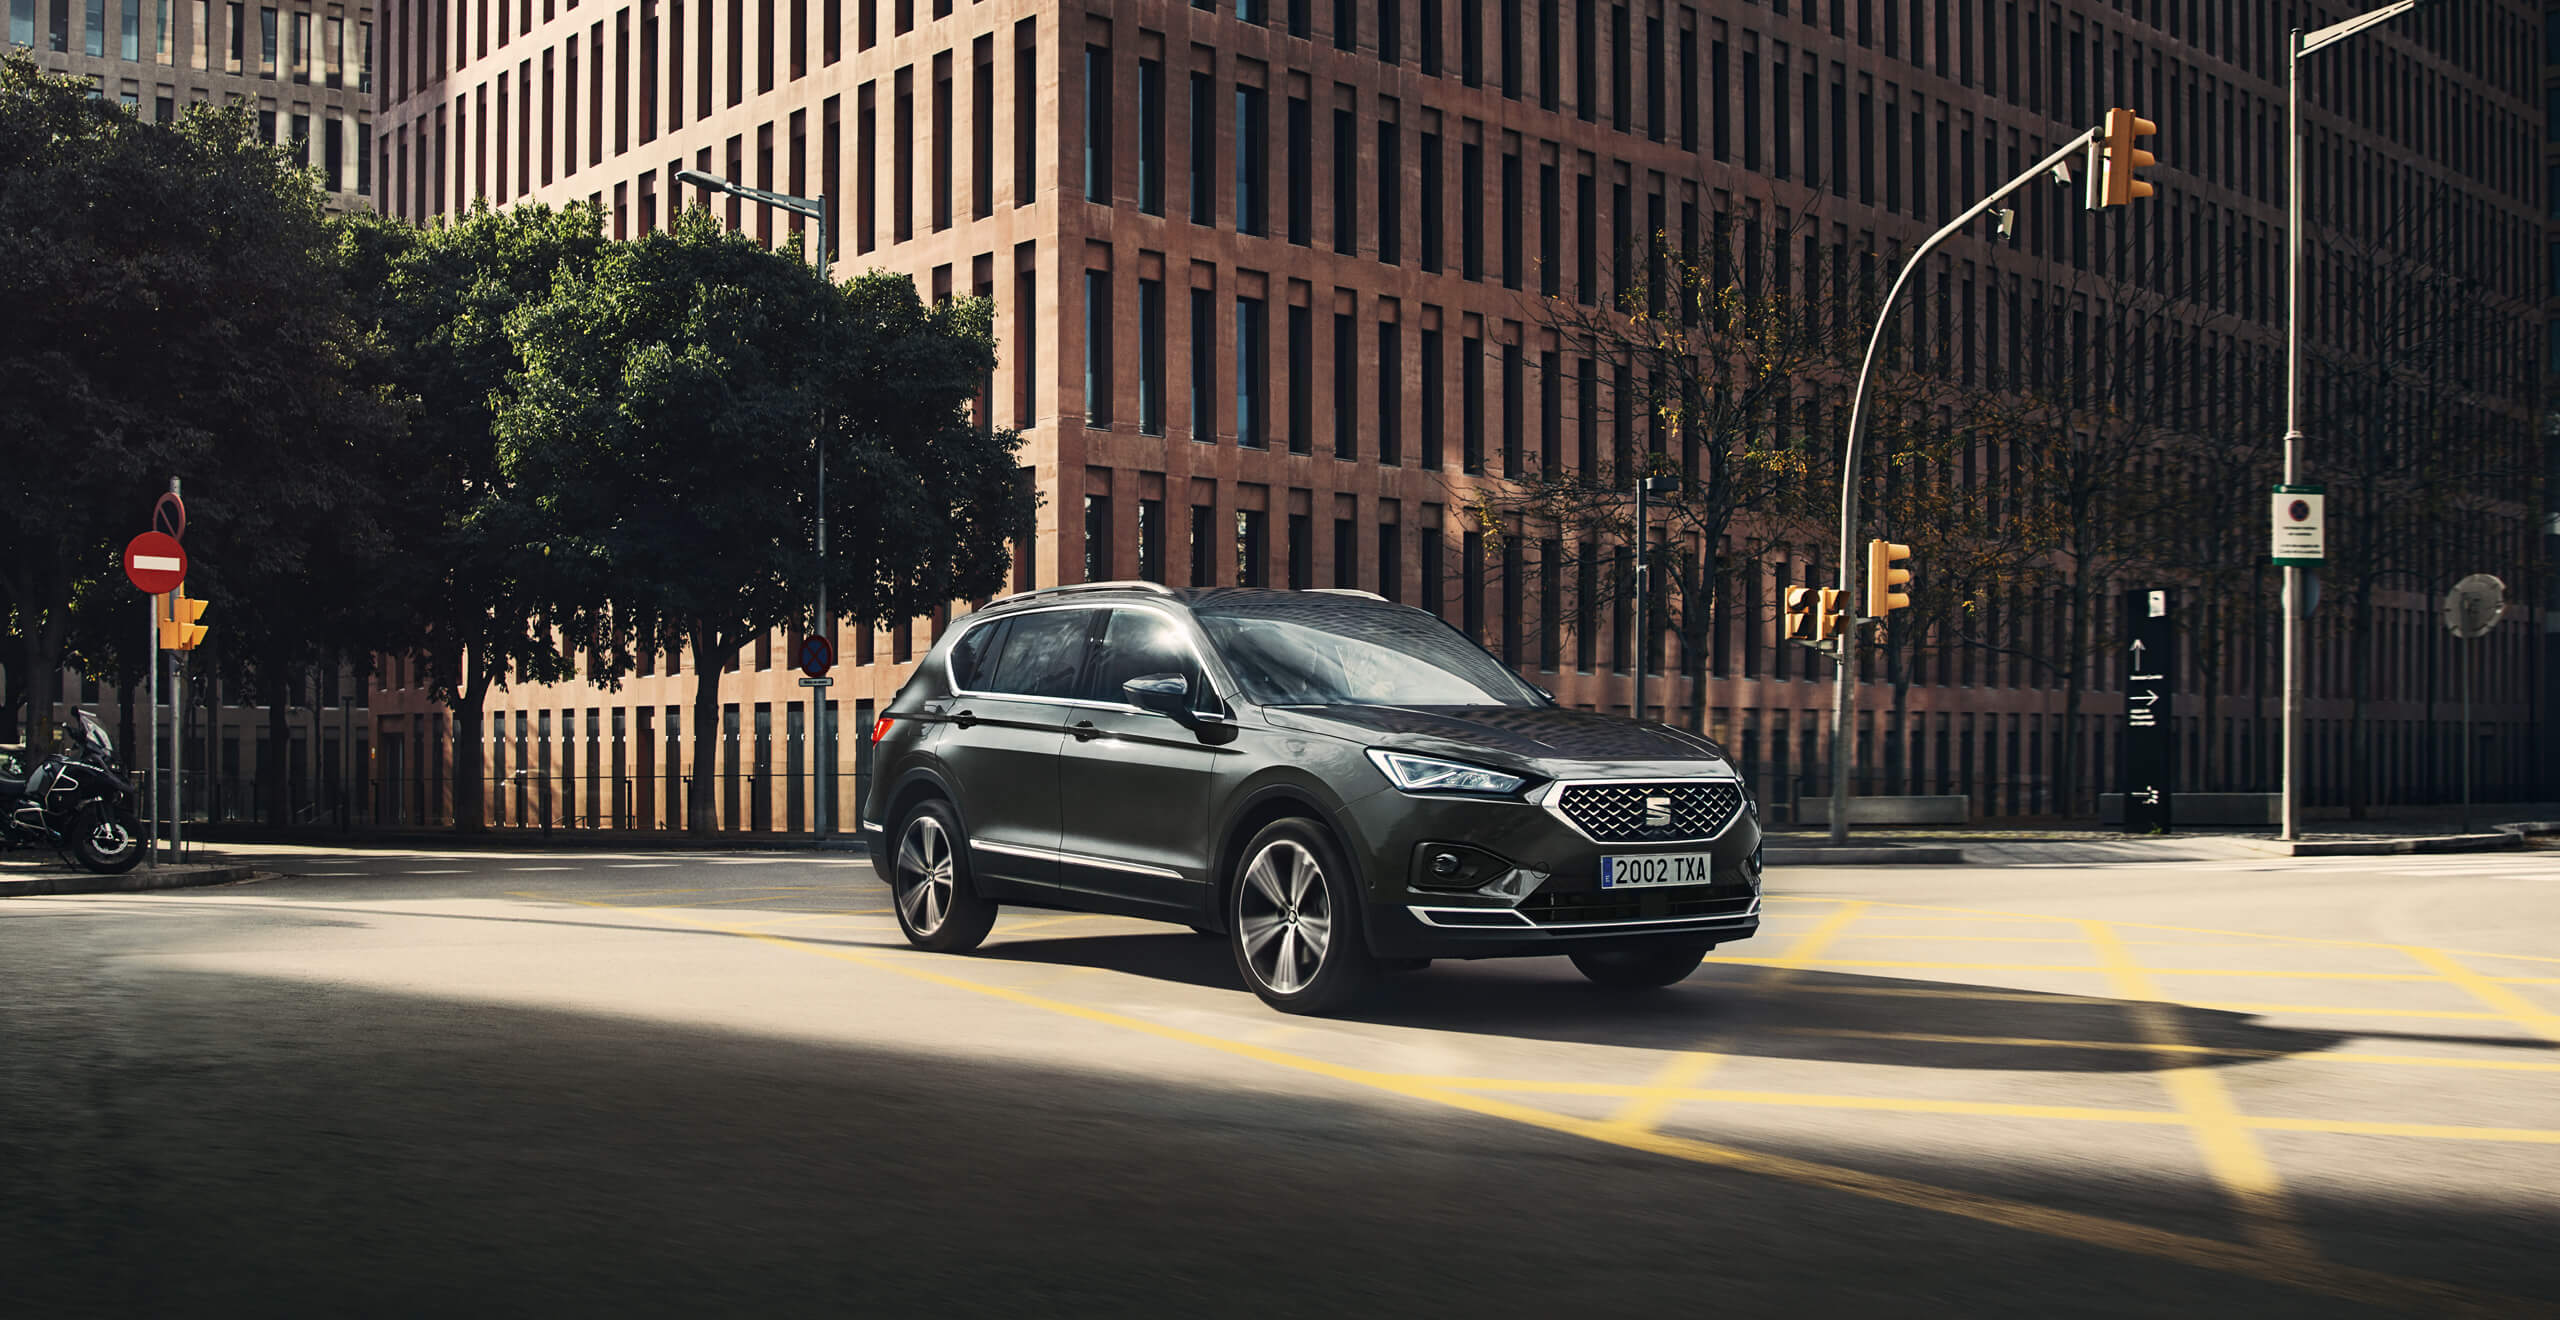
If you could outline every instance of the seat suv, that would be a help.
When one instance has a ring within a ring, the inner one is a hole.
[[[1433,959],[1566,954],[1590,980],[1621,989],[1669,985],[1690,974],[1710,948],[1757,932],[1762,868],[1756,802],[1716,744],[1661,724],[1566,709],[1435,615],[1358,592],[1167,588],[1148,583],[1097,583],[1017,594],[968,615],[933,649],[880,718],[862,830],[908,941],[929,951],[966,952],[985,938],[1000,903],[1173,921],[1228,940],[1242,978],[1281,1011],[1321,1013],[1349,1006],[1386,970],[1418,968]]]

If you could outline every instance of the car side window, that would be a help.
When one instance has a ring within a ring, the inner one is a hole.
[[[1072,699],[1083,664],[1092,615],[1091,610],[1055,610],[1016,616],[1008,621],[1001,651],[990,664],[982,663],[976,686],[981,691],[1054,699]]]
[[[1138,609],[1112,610],[1094,658],[1085,694],[1087,700],[1126,704],[1122,684],[1131,679],[1165,673],[1181,674],[1196,685],[1198,680],[1193,652],[1178,625],[1158,611]]]
[[[1003,650],[1002,640],[1012,621],[1008,619],[998,619],[992,622],[970,627],[954,644],[947,659],[953,686],[960,689],[982,690],[984,681],[993,668],[993,663]]]

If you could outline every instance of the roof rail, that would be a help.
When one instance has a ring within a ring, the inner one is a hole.
[[[990,604],[1007,604],[1079,593],[1105,591],[1146,591],[1169,596],[1174,594],[1172,589],[1162,584],[1144,580],[1116,580],[1110,581],[1067,584],[1012,594]]]
[[[1377,593],[1364,590],[1344,588],[1321,588],[1308,590],[1321,594],[1335,594],[1369,599],[1383,602],[1387,599]]]

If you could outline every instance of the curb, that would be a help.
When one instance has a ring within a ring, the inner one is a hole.
[[[1935,865],[1962,864],[1966,861],[1962,847],[1943,845],[1900,846],[1875,845],[1834,847],[1764,848],[1763,859],[1765,866],[1865,865]]]
[[[2481,852],[2520,848],[2526,831],[2511,825],[2493,832],[2389,839],[2312,839],[2288,841],[2250,838],[2238,841],[2247,847],[2272,854],[2310,857]]]
[[[138,868],[120,875],[77,874],[23,879],[0,879],[0,897],[136,892],[226,884],[250,878],[255,872],[253,867],[243,866],[195,866]]]
[[[800,836],[715,833],[698,838],[682,832],[654,832],[630,835],[564,830],[549,838],[539,831],[508,828],[466,835],[449,832],[349,833],[303,833],[255,830],[190,830],[188,844],[249,851],[264,846],[305,847],[348,852],[406,850],[541,852],[764,851],[852,852],[866,847],[856,834],[839,834],[823,841]]]

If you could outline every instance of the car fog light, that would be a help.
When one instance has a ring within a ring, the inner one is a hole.
[[[1445,877],[1455,876],[1461,868],[1461,861],[1454,853],[1440,852],[1433,856],[1430,863],[1431,869],[1436,876]]]

